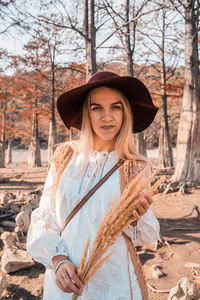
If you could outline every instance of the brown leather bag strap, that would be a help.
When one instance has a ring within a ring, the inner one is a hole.
[[[138,256],[134,245],[131,240],[124,231],[122,234],[123,238],[124,237],[126,244],[128,250],[131,258],[132,263],[134,266],[135,272],[137,276],[138,280],[141,290],[143,296],[143,300],[148,300],[148,293],[146,280],[142,267],[140,260]]]
[[[124,163],[124,160],[122,159],[120,159],[119,162],[116,163],[104,177],[91,189],[88,193],[77,205],[69,215],[65,221],[61,229],[60,234],[61,235],[64,230],[66,226],[73,217],[82,207],[88,200],[96,191],[115,171]]]

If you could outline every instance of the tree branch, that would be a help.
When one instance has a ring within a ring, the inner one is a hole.
[[[180,5],[179,4],[179,8],[178,6],[174,3],[174,0],[169,0],[170,2],[173,6],[185,20],[185,16],[184,15],[179,9],[180,6],[181,8],[181,6],[184,7],[185,10],[185,7],[183,3],[183,0],[178,0],[178,1]]]
[[[38,73],[39,72],[40,75],[44,78],[49,81],[51,81],[51,79],[47,77],[47,76],[42,73],[42,71],[37,68],[35,69]]]
[[[104,40],[95,47],[95,49],[97,49],[101,46],[116,33],[116,32],[129,24],[133,23],[134,22],[140,18],[145,15],[147,15],[153,12],[161,10],[160,9],[159,7],[158,9],[154,9],[154,10],[142,13],[138,15],[133,18],[128,22],[125,22],[122,26],[118,26],[115,31],[114,31]]]
[[[20,23],[21,22],[17,21],[14,23],[9,25],[7,28],[0,32],[0,34],[3,34],[9,30],[9,28],[10,28],[17,25],[20,26]]]

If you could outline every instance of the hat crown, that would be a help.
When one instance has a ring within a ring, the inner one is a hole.
[[[87,84],[92,83],[98,82],[103,80],[110,79],[114,77],[120,77],[119,75],[113,72],[105,71],[100,71],[102,72],[98,72],[92,75],[87,82]]]

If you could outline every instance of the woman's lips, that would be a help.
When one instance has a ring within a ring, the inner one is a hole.
[[[105,130],[110,130],[114,128],[114,126],[112,125],[105,125],[100,127]]]

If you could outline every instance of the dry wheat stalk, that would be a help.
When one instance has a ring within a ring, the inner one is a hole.
[[[80,266],[78,272],[79,276],[80,275],[85,265],[85,263],[86,259],[89,246],[90,240],[89,238],[88,240],[85,247],[83,255],[80,262]]]
[[[89,246],[89,242],[87,242],[84,252],[83,256],[81,259],[81,265],[78,273],[82,282],[86,284],[89,280],[103,264],[111,255],[112,253],[109,254],[105,257],[103,257],[106,252],[115,242],[118,237],[128,225],[130,225],[134,220],[133,214],[133,210],[136,208],[135,203],[137,200],[143,198],[143,191],[149,184],[152,180],[155,174],[153,174],[148,178],[145,177],[145,169],[137,175],[131,182],[128,187],[123,193],[117,204],[117,195],[113,200],[109,209],[106,213],[101,224],[100,225],[98,230],[96,236],[90,255],[86,264],[85,263]],[[156,191],[158,187],[163,180],[162,176],[153,186],[148,189],[148,194],[152,196]],[[79,296],[73,293],[72,300],[76,300]]]

